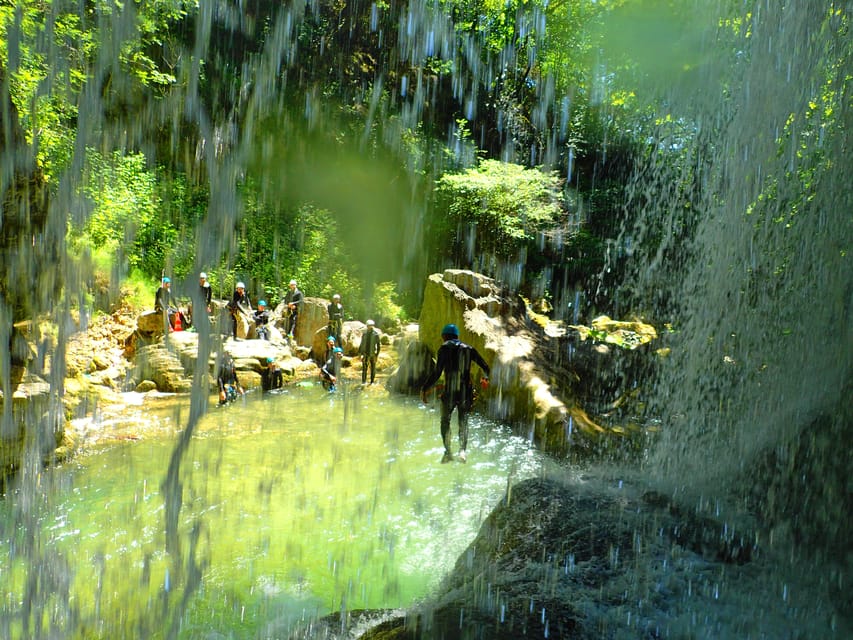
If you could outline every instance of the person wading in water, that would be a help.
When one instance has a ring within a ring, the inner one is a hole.
[[[460,448],[457,458],[463,463],[467,461],[468,417],[473,402],[474,392],[470,379],[470,368],[473,360],[485,373],[484,382],[487,383],[490,367],[476,349],[459,340],[459,329],[453,324],[448,324],[442,330],[443,344],[438,348],[436,367],[422,387],[421,400],[426,403],[427,393],[444,372],[445,385],[441,400],[441,413],[440,424],[441,436],[445,451],[441,463],[452,462],[450,431],[451,415],[455,407],[457,413]]]

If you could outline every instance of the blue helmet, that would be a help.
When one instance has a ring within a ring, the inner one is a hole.
[[[261,300],[258,302],[258,306],[266,306],[266,304],[267,304],[265,300]]]
[[[334,336],[328,336],[327,338],[327,342],[330,342],[335,343],[336,341]]]
[[[333,350],[334,353],[343,353],[343,349],[340,347],[335,347]]]
[[[454,324],[448,324],[443,327],[441,333],[442,337],[447,336],[451,336],[455,338],[459,338],[459,332],[457,326]]]
[[[170,283],[170,278],[168,277],[163,277],[162,280],[163,283]]]

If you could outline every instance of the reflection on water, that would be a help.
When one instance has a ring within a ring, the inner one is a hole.
[[[241,637],[287,629],[298,620],[341,610],[405,607],[425,595],[452,566],[511,481],[540,474],[544,460],[506,428],[476,417],[471,420],[469,464],[443,464],[437,412],[409,400],[351,392],[331,396],[315,388],[294,388],[279,396],[250,396],[229,407],[213,410],[201,421],[181,466],[180,563],[165,550],[163,476],[177,436],[184,399],[149,402],[140,413],[157,422],[154,432],[165,435],[103,447],[55,472],[59,488],[42,512],[39,534],[66,567],[69,595],[67,606],[50,626],[55,629],[95,630],[102,638],[141,632],[161,634],[171,611],[184,610],[179,625],[183,638],[216,631]],[[21,618],[26,586],[25,555],[16,555],[15,535],[5,530],[1,544],[4,557],[3,618]],[[195,566],[201,571],[198,587],[186,590]],[[5,629],[17,636],[23,627],[13,624]],[[186,606],[176,606],[179,598],[191,597]]]

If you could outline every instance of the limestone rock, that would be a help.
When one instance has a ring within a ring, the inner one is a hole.
[[[400,367],[389,382],[390,388],[404,392],[416,392],[434,365],[432,360],[442,342],[440,329],[449,322],[457,325],[461,340],[477,349],[491,367],[490,386],[482,395],[486,403],[485,410],[492,416],[528,430],[532,427],[534,441],[544,450],[557,455],[565,455],[573,448],[587,448],[607,430],[594,422],[576,403],[572,393],[572,385],[563,380],[556,385],[543,368],[548,356],[542,353],[542,341],[553,340],[545,334],[538,336],[526,327],[524,313],[515,313],[524,306],[502,297],[500,287],[491,279],[476,273],[460,270],[447,270],[441,274],[433,274],[428,278],[419,323],[419,345],[404,343],[397,346],[400,353]],[[479,376],[476,366],[472,368],[472,375]],[[553,339],[555,349],[560,349],[560,343]]]
[[[48,383],[40,377],[27,371],[22,367],[14,366],[10,372],[12,413],[13,419],[7,427],[10,431],[4,431],[0,440],[0,484],[2,484],[2,475],[19,467],[25,446],[29,446],[33,442],[37,443],[41,459],[50,460],[63,438],[65,421],[63,412],[55,410],[54,404],[56,397]],[[8,400],[0,389],[0,411]]]
[[[142,393],[158,389],[156,383],[152,380],[147,379],[142,381],[135,387],[135,391]]]
[[[166,322],[164,314],[153,310],[149,310],[139,315],[137,319],[137,330],[144,335],[155,335],[165,333]]]
[[[421,339],[435,351],[441,343],[441,328],[448,323],[456,324],[460,331],[460,339],[478,348],[483,345],[473,345],[474,334],[466,329],[465,312],[478,311],[477,318],[499,318],[509,312],[511,305],[501,297],[501,288],[490,278],[470,271],[448,269],[442,274],[433,274],[428,277],[424,293],[424,298],[419,322]]]

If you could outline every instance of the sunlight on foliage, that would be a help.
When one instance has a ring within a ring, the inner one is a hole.
[[[493,160],[483,160],[478,167],[458,174],[447,174],[438,179],[437,192],[444,206],[445,232],[451,233],[461,225],[477,225],[477,241],[482,250],[508,256],[515,253],[519,242],[533,239],[537,230],[557,221],[563,212],[560,178],[556,174]]]

